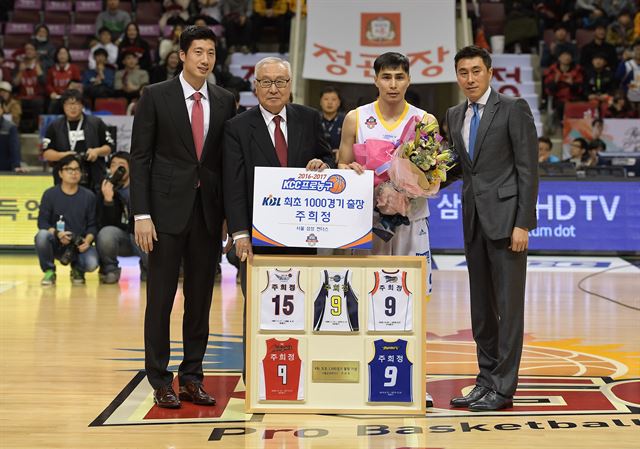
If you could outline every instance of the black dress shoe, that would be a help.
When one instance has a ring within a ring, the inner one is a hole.
[[[201,384],[197,382],[188,382],[179,388],[179,396],[180,400],[191,402],[197,405],[212,406],[216,404],[216,401],[213,397],[206,393]]]
[[[486,394],[480,399],[476,401],[469,405],[469,410],[477,412],[484,411],[495,411],[499,410],[513,407],[513,403],[512,398],[503,396],[498,393],[494,391],[491,391]]]
[[[475,402],[480,399],[491,390],[487,387],[476,385],[467,395],[460,397],[456,397],[450,400],[450,405],[454,407],[468,407],[471,403]]]
[[[154,396],[154,401],[159,407],[166,408],[180,408],[181,404],[176,394],[171,385],[166,386],[154,389],[153,398]]]

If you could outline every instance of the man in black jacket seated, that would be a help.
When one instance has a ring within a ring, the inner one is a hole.
[[[121,270],[118,265],[118,256],[140,256],[140,279],[146,282],[147,272],[147,262],[148,256],[136,245],[130,222],[129,182],[129,154],[121,151],[114,154],[110,162],[110,175],[102,181],[97,203],[97,218],[99,229],[97,240],[97,247],[100,263],[100,281],[105,284],[113,284],[119,282]]]

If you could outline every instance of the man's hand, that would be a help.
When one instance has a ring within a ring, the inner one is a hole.
[[[87,161],[92,162],[96,161],[98,157],[98,149],[96,148],[88,148],[86,152],[86,157]]]
[[[71,241],[72,233],[69,231],[62,231],[56,233],[56,236],[62,245],[64,246],[68,245]]]
[[[313,159],[308,162],[308,163],[306,167],[306,170],[315,171],[321,171],[329,167],[326,163],[319,159]]]
[[[509,247],[512,251],[517,252],[521,252],[527,250],[528,246],[528,230],[523,228],[514,227],[511,238],[511,243]]]
[[[84,239],[81,245],[78,245],[78,249],[79,253],[83,253],[87,251],[90,247],[91,246],[89,242],[88,243],[86,239]]]
[[[248,258],[251,262],[253,258],[252,246],[251,245],[251,241],[249,237],[244,238],[236,239],[235,244],[236,250],[236,254],[240,259],[241,262],[245,262]]]
[[[348,164],[339,164],[338,168],[343,169],[349,169],[353,170],[358,174],[363,174],[365,170],[363,166],[358,163],[354,161]]]
[[[135,241],[142,251],[147,254],[153,250],[153,242],[158,240],[154,224],[153,225],[152,219],[148,218],[149,219],[136,220],[134,225]]]
[[[105,203],[109,203],[113,202],[114,196],[114,191],[113,184],[105,179],[105,180],[102,181],[101,190]]]

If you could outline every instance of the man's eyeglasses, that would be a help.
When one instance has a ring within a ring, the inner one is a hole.
[[[256,79],[257,84],[262,88],[265,89],[270,89],[272,85],[274,85],[275,83],[276,88],[281,89],[286,87],[290,80],[291,79],[278,79],[274,81],[266,79]]]
[[[78,167],[66,167],[62,169],[64,172],[69,173],[79,172],[82,170]]]

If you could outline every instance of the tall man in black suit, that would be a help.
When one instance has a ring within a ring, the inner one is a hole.
[[[224,122],[236,113],[233,94],[206,81],[215,64],[215,36],[208,28],[192,26],[185,29],[180,38],[180,58],[183,63],[183,70],[179,77],[147,87],[137,106],[133,128],[131,158],[131,205],[135,220],[135,239],[141,249],[149,254],[145,327],[145,367],[148,379],[154,389],[154,400],[161,407],[180,408],[180,399],[202,405],[215,405],[215,400],[202,389],[203,372],[202,363],[208,341],[210,308],[223,219],[222,176],[222,134]],[[177,287],[180,263],[184,259],[184,308],[183,325],[184,357],[179,369],[179,399],[171,385],[174,376],[167,369],[170,355],[169,332],[170,315]]]
[[[537,159],[537,136],[531,112],[525,100],[502,95],[488,87],[492,76],[491,59],[486,50],[473,46],[462,48],[455,56],[456,79],[467,100],[447,111],[450,139],[457,152],[463,180],[463,224],[470,285],[472,330],[477,347],[479,370],[475,388],[465,396],[452,399],[451,406],[466,407],[473,411],[497,410],[512,407],[512,399],[516,389],[523,342],[524,306],[528,237],[528,232],[536,227],[536,203],[538,188]]]

